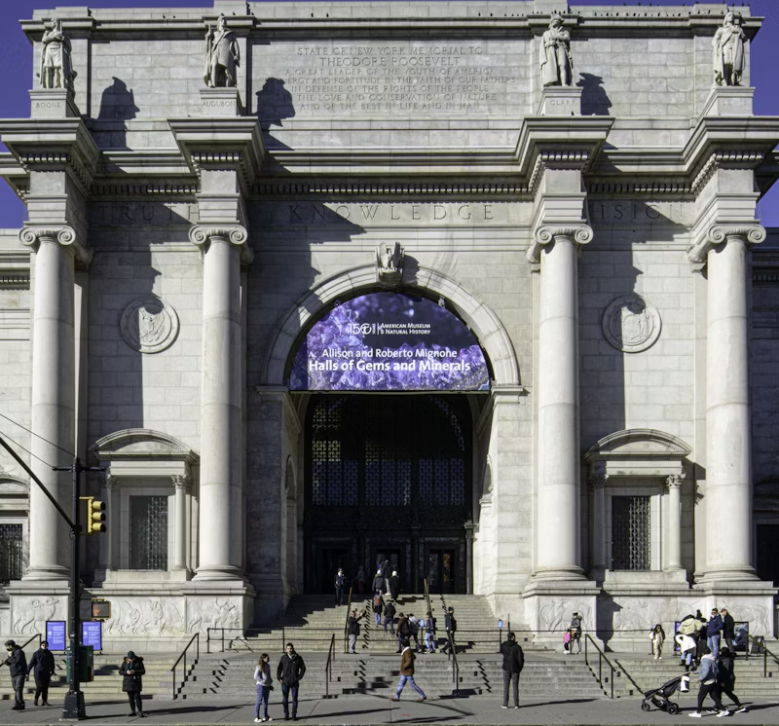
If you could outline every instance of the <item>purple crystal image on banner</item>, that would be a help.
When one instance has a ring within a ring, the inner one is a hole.
[[[399,293],[381,292],[361,296],[339,305],[313,325],[298,350],[290,375],[289,390],[339,391],[489,391],[490,380],[487,362],[475,336],[458,317],[444,307],[426,298]]]

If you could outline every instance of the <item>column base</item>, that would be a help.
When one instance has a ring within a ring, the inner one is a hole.
[[[587,578],[582,568],[577,566],[571,566],[569,567],[559,567],[539,568],[534,571],[531,577],[531,582],[566,581],[587,581]]]
[[[33,568],[29,568],[23,577],[21,582],[49,582],[64,581],[69,582],[70,576],[70,568],[55,565],[50,567]]]
[[[697,579],[697,584],[711,583],[760,582],[755,569],[751,567],[745,568],[733,568],[717,570],[707,570],[701,577]]]
[[[80,118],[81,114],[68,91],[64,89],[34,89],[29,91],[31,102],[31,118]]]
[[[241,106],[239,96],[238,89],[233,87],[228,88],[224,87],[217,88],[206,88],[200,89],[201,105],[201,115],[205,117],[235,117],[241,115]]]
[[[201,567],[197,569],[196,573],[192,579],[193,582],[222,581],[238,581],[247,582],[246,573],[240,568],[232,566],[225,566],[223,567]]]
[[[561,650],[563,633],[569,627],[574,612],[581,616],[583,633],[595,634],[596,601],[601,590],[596,583],[588,580],[582,576],[581,579],[555,580],[545,580],[535,579],[529,583],[522,593],[524,604],[524,624],[536,633],[534,644]]]

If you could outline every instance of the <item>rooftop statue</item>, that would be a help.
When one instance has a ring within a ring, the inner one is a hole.
[[[570,33],[563,28],[563,17],[557,13],[553,13],[551,19],[548,30],[542,35],[542,45],[540,49],[540,64],[544,86],[573,86],[573,61],[570,49]]]
[[[41,55],[39,76],[42,88],[51,89],[61,88],[67,90],[72,97],[75,93],[73,86],[73,81],[77,74],[73,71],[71,59],[71,45],[62,28],[62,22],[58,19],[54,18],[48,31],[44,30],[42,41],[43,48]]]
[[[204,79],[208,87],[236,87],[237,83],[236,67],[240,65],[240,51],[236,36],[227,26],[226,19],[223,15],[218,18],[216,32],[210,25],[206,37],[206,61]]]
[[[715,85],[722,86],[739,86],[744,68],[744,45],[746,37],[740,25],[740,16],[728,11],[725,16],[723,24],[716,32],[712,40],[713,54],[713,65]]]

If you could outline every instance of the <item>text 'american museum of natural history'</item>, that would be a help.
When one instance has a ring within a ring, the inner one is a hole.
[[[55,498],[70,512],[72,476],[51,469],[80,461],[105,470],[84,475],[81,493],[107,503],[107,532],[83,539],[83,602],[104,597],[113,608],[103,627],[106,642],[172,650],[211,627],[243,633],[273,624],[294,597],[331,593],[339,566],[356,587],[361,567],[368,581],[384,562],[398,572],[404,593],[484,596],[495,614],[543,642],[562,631],[575,610],[589,633],[614,645],[645,648],[648,629],[660,622],[669,633],[684,614],[723,606],[754,635],[774,637],[779,567],[779,234],[759,224],[755,205],[779,175],[779,118],[754,116],[749,50],[763,19],[717,5],[588,8],[549,0],[505,2],[216,2],[208,8],[108,9],[77,7],[35,10],[19,27],[33,45],[29,118],[0,120],[0,175],[27,206],[28,222],[0,233],[0,429]],[[21,465],[2,449],[0,463],[0,635],[34,634],[67,614],[70,551],[67,525]]]

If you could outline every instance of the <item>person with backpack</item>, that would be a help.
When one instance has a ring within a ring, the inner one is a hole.
[[[343,597],[345,582],[345,577],[343,569],[339,568],[334,580],[335,592],[335,602],[336,606],[343,606]]]
[[[571,636],[570,648],[570,653],[573,654],[573,650],[574,642],[577,646],[577,654],[581,654],[582,619],[578,612],[574,612],[573,615],[570,626]]]
[[[254,679],[256,683],[257,696],[254,723],[264,722],[272,720],[268,714],[268,709],[269,697],[272,686],[270,659],[268,653],[262,653],[255,669],[254,675]],[[262,707],[262,718],[260,715],[261,705]]]
[[[396,612],[396,609],[393,601],[391,600],[385,605],[383,614],[384,618],[383,625],[385,634],[387,631],[387,627],[389,624],[392,636],[396,635],[395,634],[394,620]]]
[[[384,608],[384,601],[382,596],[380,592],[374,592],[373,599],[373,604],[372,606],[375,618],[375,626],[379,627],[381,623],[381,619]]]
[[[402,654],[400,672],[400,679],[396,694],[391,700],[396,702],[400,700],[401,694],[406,683],[410,683],[411,687],[420,695],[419,702],[424,702],[427,697],[420,687],[415,683],[414,676],[414,668],[415,654],[411,649],[409,641],[407,639],[402,642]]]
[[[145,667],[143,662],[143,658],[137,656],[133,651],[129,651],[123,660],[119,670],[119,675],[123,676],[122,690],[127,693],[128,698],[131,709],[130,717],[136,716],[136,714],[142,718],[146,715],[143,711],[141,694],[142,690],[142,677],[145,673]]]
[[[510,683],[513,687],[513,691],[514,709],[519,708],[519,680],[520,674],[524,666],[524,655],[521,646],[516,642],[516,638],[514,632],[509,632],[506,641],[501,644],[500,649],[503,659],[503,663],[502,668],[503,672],[504,686],[503,703],[502,708],[507,710],[509,698],[509,689]]]
[[[445,615],[445,628],[447,636],[447,640],[440,652],[448,654],[448,650],[451,649],[456,655],[456,647],[455,636],[457,624],[454,614],[454,609],[450,606]]]
[[[428,611],[425,621],[425,643],[428,653],[436,653],[436,619],[433,617],[432,612]]]
[[[409,643],[411,632],[410,625],[406,616],[401,612],[398,618],[397,634],[398,642],[398,647],[397,654],[401,654],[402,652],[404,641]]]
[[[738,697],[734,692],[735,679],[734,664],[734,652],[726,645],[722,647],[717,663],[718,669],[718,676],[717,678],[719,689],[720,700],[723,694],[728,696],[728,697],[736,707],[735,713],[743,713],[748,711],[747,707],[742,705]]]
[[[690,717],[697,718],[701,718],[703,715],[702,711],[703,703],[707,695],[711,698],[715,705],[716,711],[718,717],[730,715],[730,711],[724,708],[719,694],[718,673],[717,663],[714,657],[711,653],[707,653],[702,657],[700,667],[698,673],[698,679],[700,687],[697,699],[697,708],[695,712],[689,714]]]

